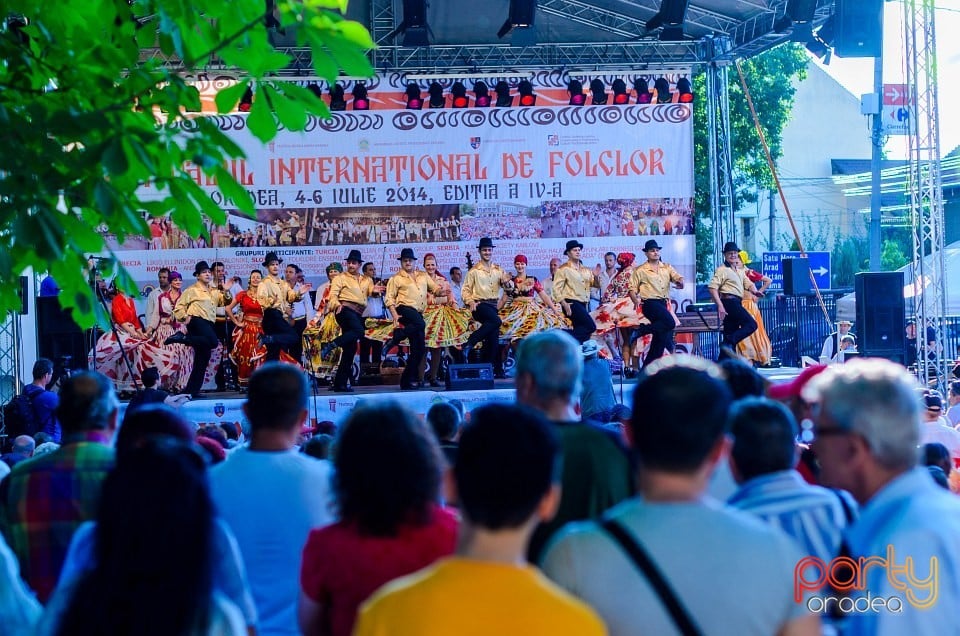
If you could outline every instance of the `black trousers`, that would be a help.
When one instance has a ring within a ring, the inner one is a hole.
[[[368,339],[364,336],[359,343],[359,353],[361,363],[366,364],[381,364],[383,342]]]
[[[279,361],[281,349],[289,352],[299,339],[293,327],[289,324],[280,310],[274,308],[264,309],[262,327],[265,335],[272,336],[274,341],[266,346],[267,352],[265,361]]]
[[[193,315],[187,325],[187,340],[184,344],[193,347],[194,351],[193,367],[186,386],[183,392],[193,395],[198,394],[202,387],[205,373],[210,360],[212,351],[216,348],[219,343],[214,328],[214,323]]]
[[[291,346],[289,350],[290,355],[300,364],[302,364],[303,352],[303,341],[302,339],[303,333],[307,325],[307,319],[305,316],[294,320],[293,329],[296,335],[296,340]]]
[[[223,389],[226,383],[225,370],[225,365],[230,363],[226,354],[230,350],[232,342],[231,336],[233,324],[230,320],[218,318],[214,324],[214,331],[218,340],[223,346],[224,356],[216,371],[215,380],[218,389]]]
[[[758,327],[756,322],[742,306],[742,299],[734,296],[721,297],[721,301],[727,314],[723,321],[723,340],[721,344],[735,348],[738,343],[751,335]]]
[[[411,386],[418,378],[420,364],[425,355],[425,322],[421,313],[413,307],[398,305],[396,310],[400,316],[400,327],[394,330],[394,338],[399,341],[405,338],[409,339],[410,347],[410,353],[402,374],[400,383],[402,387]]]
[[[343,333],[332,342],[341,348],[341,355],[340,362],[335,375],[333,384],[334,388],[346,388],[352,364],[357,351],[358,342],[364,336],[364,320],[360,314],[342,305],[340,310],[335,314],[335,318]]]
[[[469,337],[466,346],[473,347],[483,341],[483,361],[493,363],[495,373],[499,374],[503,372],[503,365],[499,355],[499,333],[502,322],[499,317],[495,303],[478,302],[475,310],[472,314],[473,318],[480,323],[480,327]]]
[[[565,330],[582,344],[587,341],[596,330],[596,326],[594,321],[590,315],[587,307],[587,303],[571,299],[564,299],[570,306],[570,317],[572,324],[572,329]]]
[[[644,367],[663,356],[665,349],[669,347],[672,340],[672,333],[675,327],[675,321],[667,306],[667,301],[659,299],[647,299],[642,302],[643,315],[652,323],[648,325],[640,325],[637,329],[642,334],[652,334],[650,346],[644,360]]]

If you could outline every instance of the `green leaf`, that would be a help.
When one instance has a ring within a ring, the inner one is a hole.
[[[235,205],[239,209],[245,212],[249,215],[253,216],[255,211],[254,203],[248,192],[243,188],[225,168],[221,167],[215,173],[217,181],[218,187],[225,197]]]
[[[253,135],[261,141],[265,143],[273,139],[277,132],[277,124],[265,94],[259,90],[256,94],[249,114],[247,118],[247,125]]]
[[[94,195],[97,208],[102,214],[108,217],[112,215],[115,211],[116,203],[114,195],[111,188],[106,182],[101,180],[96,183],[94,190]]]
[[[250,80],[246,80],[227,87],[221,90],[214,99],[217,105],[217,112],[222,114],[231,112],[236,108],[237,104],[243,96],[250,84]]]
[[[369,32],[363,25],[358,22],[348,20],[344,20],[338,24],[339,29],[345,40],[363,49],[372,49],[377,48]]]
[[[109,173],[116,175],[124,174],[128,171],[129,166],[126,154],[123,149],[122,138],[119,134],[106,147],[102,158],[104,165]]]
[[[260,85],[265,92],[274,108],[275,113],[285,128],[292,131],[296,131],[303,130],[307,122],[307,111],[303,104],[295,99],[290,97],[285,93],[282,94],[269,85]]]

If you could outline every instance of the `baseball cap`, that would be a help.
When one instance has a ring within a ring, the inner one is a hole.
[[[809,381],[828,367],[825,365],[811,365],[802,370],[800,374],[788,382],[774,385],[769,388],[767,392],[768,397],[775,400],[783,401],[800,396],[804,388]]]

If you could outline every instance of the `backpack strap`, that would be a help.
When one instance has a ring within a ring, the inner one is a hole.
[[[683,606],[680,600],[648,553],[636,538],[623,527],[619,522],[608,518],[601,523],[602,527],[615,541],[629,557],[657,594],[680,632],[684,636],[701,636],[701,632],[688,612]]]

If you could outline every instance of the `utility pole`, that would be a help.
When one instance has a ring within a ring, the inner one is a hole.
[[[883,131],[882,111],[883,85],[882,73],[883,65],[882,50],[881,56],[874,58],[874,95],[877,103],[873,106],[872,124],[871,189],[871,202],[869,232],[869,270],[878,273],[881,269],[881,203]]]

